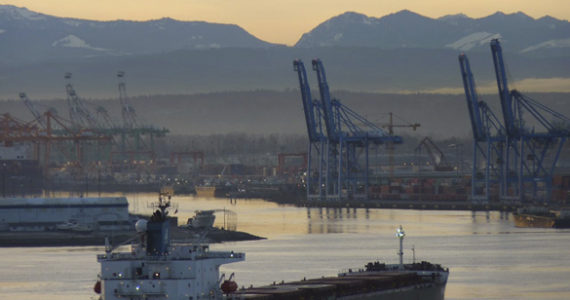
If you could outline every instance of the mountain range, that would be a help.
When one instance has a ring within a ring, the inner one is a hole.
[[[311,58],[320,57],[325,64],[332,89],[375,92],[409,92],[449,88],[462,89],[457,57],[460,52],[468,52],[476,78],[484,84],[490,84],[494,79],[488,41],[500,37],[511,74],[518,80],[530,78],[570,78],[570,22],[546,16],[536,20],[522,13],[506,14],[498,12],[487,17],[475,19],[459,14],[433,19],[405,10],[379,18],[348,12],[327,20],[306,34],[292,47],[262,41],[236,25],[180,21],[166,18],[140,22],[120,20],[116,21],[96,21],[55,17],[8,5],[0,5],[0,99],[14,99],[23,90],[36,99],[65,97],[63,73],[72,72],[79,95],[87,98],[115,96],[116,90],[114,76],[119,69],[127,73],[130,93],[135,95],[200,93],[218,91],[236,91],[266,89],[281,90],[297,88],[298,84],[292,70],[292,60],[302,58],[308,65]]]
[[[141,22],[120,20],[103,22],[68,18],[60,18],[30,11],[26,9],[8,5],[0,5],[0,54],[3,62],[19,62],[40,61],[57,58],[104,56],[121,56],[160,53],[184,49],[206,49],[228,47],[244,47],[248,48],[267,47],[272,45],[253,36],[240,27],[235,25],[217,24],[204,22],[187,22],[179,21],[168,18]]]
[[[419,48],[440,49],[445,48],[463,51],[476,50],[487,50],[490,39],[499,38],[512,52],[529,53],[537,53],[543,50],[559,50],[561,55],[567,55],[570,48],[570,23],[565,20],[560,20],[547,16],[535,19],[521,12],[510,14],[499,12],[483,18],[474,19],[462,14],[444,16],[436,19],[425,17],[407,10],[403,10],[380,18],[369,17],[362,14],[348,12],[332,18],[321,24],[308,33],[304,34],[295,46],[300,47],[347,46],[352,47],[356,46],[375,47],[387,49],[394,48]]]

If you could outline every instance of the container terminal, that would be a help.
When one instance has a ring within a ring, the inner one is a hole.
[[[298,78],[300,95],[307,132],[308,146],[297,152],[275,152],[248,158],[243,162],[201,149],[174,149],[164,144],[169,131],[141,121],[126,92],[126,72],[117,72],[121,121],[112,120],[104,107],[96,106],[83,99],[73,85],[71,72],[64,75],[68,114],[59,113],[53,109],[41,110],[39,104],[22,92],[19,98],[34,117],[32,121],[19,120],[8,114],[0,115],[0,171],[2,196],[9,197],[64,191],[86,196],[101,192],[155,192],[165,185],[172,186],[178,194],[194,193],[205,197],[261,198],[279,202],[312,206],[441,209],[513,209],[530,204],[557,207],[567,206],[570,199],[570,171],[567,142],[569,118],[515,90],[509,90],[501,44],[497,39],[490,42],[491,54],[499,92],[500,111],[493,111],[490,105],[478,98],[469,60],[465,54],[458,55],[460,77],[464,85],[468,119],[473,132],[472,138],[445,145],[427,136],[414,145],[403,135],[396,134],[394,130],[413,130],[430,125],[411,122],[394,122],[398,115],[390,113],[390,120],[382,125],[372,122],[331,94],[323,60],[315,59],[309,63],[317,76],[318,98],[314,100],[304,63],[300,60],[293,61],[294,76]]]

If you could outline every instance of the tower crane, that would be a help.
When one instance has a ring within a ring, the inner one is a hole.
[[[410,128],[415,131],[417,128],[421,126],[419,123],[403,124],[394,124],[393,121],[393,113],[389,111],[389,123],[387,124],[382,125],[382,128],[387,128],[388,130],[388,134],[391,136],[395,135],[394,134],[394,128]],[[393,177],[394,173],[394,144],[390,142],[387,143],[387,147],[389,154],[389,172],[390,177]]]
[[[389,123],[382,125],[382,128],[387,128],[388,130],[388,134],[390,135],[394,135],[394,133],[393,129],[396,128],[410,128],[415,131],[417,128],[421,126],[419,123],[401,124],[394,124],[393,121],[393,113],[389,111]]]

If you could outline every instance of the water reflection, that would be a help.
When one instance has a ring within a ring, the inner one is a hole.
[[[481,222],[481,218],[478,218],[482,215],[484,215],[485,219],[485,222],[488,223],[490,222],[490,211],[472,211],[471,214],[473,223],[479,223]]]
[[[369,209],[345,208],[306,208],[307,214],[307,234],[341,233],[354,232],[357,228],[358,218],[368,220],[370,217],[370,213]]]
[[[570,230],[515,228],[508,213],[490,212],[395,210],[352,208],[304,208],[285,206],[254,199],[231,202],[227,199],[199,198],[187,196],[178,196],[173,199],[179,204],[178,220],[185,220],[193,215],[195,210],[218,209],[229,209],[237,213],[237,229],[269,238],[267,240],[213,245],[213,249],[242,251],[247,253],[247,261],[224,266],[222,271],[228,273],[235,272],[240,285],[257,285],[284,280],[296,280],[335,274],[342,269],[358,267],[371,260],[395,261],[398,242],[394,235],[395,228],[403,224],[408,235],[405,247],[406,259],[412,260],[411,246],[415,245],[417,259],[441,263],[452,269],[445,299],[568,299],[570,292],[568,281],[570,277]],[[92,295],[92,287],[98,271],[95,255],[103,250],[98,247],[83,247],[55,248],[0,248],[0,299],[43,299],[54,300],[89,299]],[[131,212],[148,213],[153,211],[146,205],[155,200],[156,194],[128,194]],[[214,226],[223,226],[223,218],[219,218]]]

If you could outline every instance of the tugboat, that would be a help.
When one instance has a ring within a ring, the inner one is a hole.
[[[105,254],[97,255],[97,260],[101,265],[99,280],[95,283],[94,291],[100,295],[100,300],[137,299],[154,299],[158,300],[175,299],[219,299],[237,289],[237,284],[230,279],[226,280],[218,274],[220,265],[245,260],[245,253],[210,251],[207,244],[194,243],[190,244],[171,244],[169,232],[170,225],[167,217],[170,204],[170,196],[160,193],[158,202],[154,206],[156,210],[148,221],[139,219],[135,226],[137,235],[126,243],[131,243],[131,250],[127,252],[114,252],[115,248],[107,244],[105,248]]]

